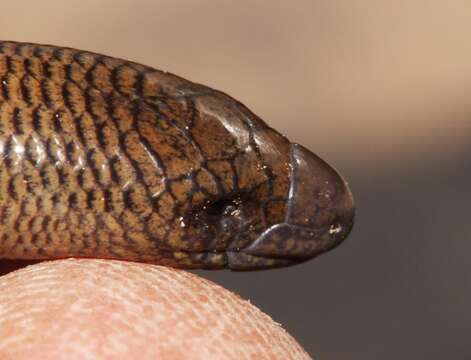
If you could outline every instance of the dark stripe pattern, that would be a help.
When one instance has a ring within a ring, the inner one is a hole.
[[[266,125],[241,104],[224,94],[149,67],[101,55],[67,48],[0,41],[0,257],[34,259],[75,256],[113,258],[151,262],[180,267],[218,268],[227,266],[226,250],[246,247],[270,225],[283,221],[289,181],[288,141]]]

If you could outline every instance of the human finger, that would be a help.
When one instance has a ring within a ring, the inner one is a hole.
[[[188,272],[154,265],[106,260],[69,259],[36,264],[0,277],[0,359],[129,359],[133,357],[141,359],[309,359],[308,355],[292,337],[268,316],[243,299],[219,286]]]

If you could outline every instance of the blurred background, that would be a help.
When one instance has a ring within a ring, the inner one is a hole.
[[[357,222],[352,234],[341,247],[311,262],[292,268],[254,273],[198,272],[249,300],[284,326],[315,359],[429,359],[471,359],[469,336],[471,332],[471,232],[470,228],[471,140],[471,5],[470,1],[352,1],[330,0],[273,1],[187,1],[85,0],[71,2],[44,0],[2,2],[0,9],[0,35],[2,39],[56,44],[90,50],[143,63],[222,90],[243,102],[273,127],[294,141],[305,145],[335,166],[349,181],[357,202]]]

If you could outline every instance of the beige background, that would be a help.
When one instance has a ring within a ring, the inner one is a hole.
[[[0,38],[5,39],[57,44],[91,50],[144,63],[220,89],[242,101],[271,125],[295,141],[304,144],[334,164],[351,182],[358,206],[358,223],[350,240],[338,250],[311,263],[291,269],[253,274],[201,273],[248,298],[283,324],[318,359],[397,359],[401,358],[468,359],[471,354],[468,344],[471,327],[471,301],[469,206],[471,118],[471,5],[470,1],[342,1],[338,0],[296,1],[122,1],[112,0],[44,1],[1,1],[0,6]]]

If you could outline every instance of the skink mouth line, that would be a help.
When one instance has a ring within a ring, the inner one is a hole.
[[[298,263],[309,260],[309,259],[314,258],[311,256],[305,256],[307,257],[296,255],[291,255],[293,256],[287,255],[265,255],[267,256],[261,255],[255,255],[245,252],[244,250],[236,251],[235,251],[228,250],[224,252],[227,254],[241,254],[248,255],[255,258],[267,260],[281,260],[292,261]]]

